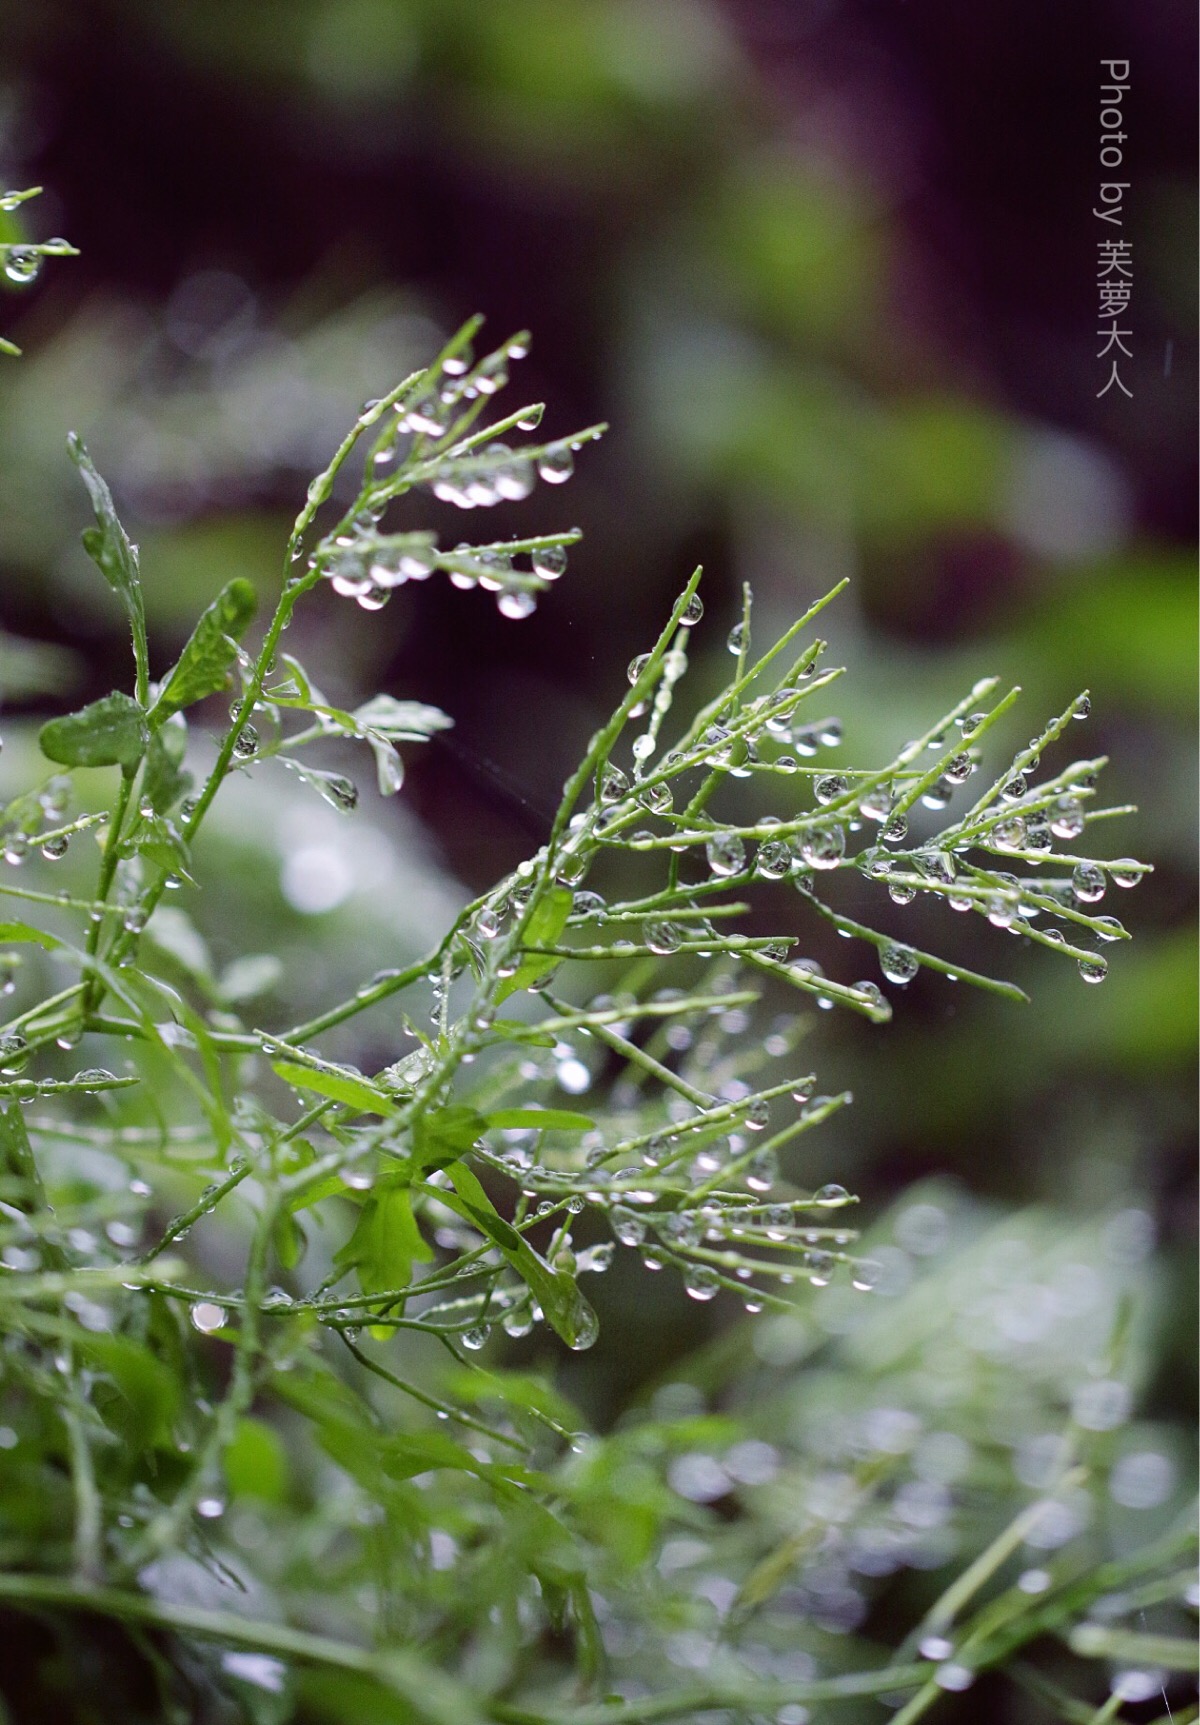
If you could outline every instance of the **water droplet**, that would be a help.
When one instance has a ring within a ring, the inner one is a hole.
[[[486,1344],[490,1335],[490,1326],[486,1324],[480,1324],[470,1328],[463,1333],[460,1338],[463,1347],[471,1351],[480,1351]]]
[[[24,1035],[16,1031],[0,1032],[0,1072],[9,1073],[20,1070],[28,1056],[28,1042]]]
[[[777,880],[784,878],[790,871],[793,865],[794,859],[789,845],[784,840],[769,840],[760,845],[755,860],[755,870],[764,879]]]
[[[680,616],[679,621],[681,626],[690,629],[700,622],[704,613],[703,603],[698,594],[693,593]]]
[[[659,955],[667,955],[678,950],[686,932],[677,925],[664,920],[645,924],[643,932],[645,943],[650,950]]]
[[[953,1652],[953,1644],[943,1636],[937,1635],[928,1635],[919,1642],[919,1650],[922,1657],[932,1661],[941,1662],[947,1660]]]
[[[545,482],[553,484],[562,484],[570,478],[574,470],[573,456],[567,448],[555,447],[546,451],[538,460],[538,472]]]
[[[475,930],[483,938],[489,940],[493,939],[498,935],[501,925],[501,918],[495,909],[489,906],[484,906],[478,914],[475,920]]]
[[[683,1281],[687,1293],[694,1301],[705,1302],[712,1300],[720,1290],[720,1281],[716,1272],[708,1266],[700,1265],[689,1265],[684,1272]]]
[[[561,546],[549,546],[537,549],[532,553],[531,560],[533,572],[547,580],[557,580],[567,569],[567,550]]]
[[[896,814],[887,819],[882,828],[881,837],[888,844],[899,845],[908,835],[908,825],[906,817],[902,814]]]
[[[1117,918],[1110,916],[1102,916],[1094,919],[1094,930],[1099,939],[1107,942],[1123,938],[1126,934],[1124,927]]]
[[[840,775],[826,775],[816,781],[814,788],[814,796],[819,804],[826,805],[845,795],[848,789],[848,781]]]
[[[840,825],[829,828],[812,828],[801,832],[796,839],[800,861],[809,868],[820,870],[830,870],[838,867],[845,854],[845,831]]]
[[[521,620],[532,614],[536,609],[536,599],[534,594],[521,589],[512,589],[500,593],[497,598],[497,608],[501,615],[514,620]]]
[[[878,787],[865,795],[859,802],[859,812],[868,819],[881,823],[886,820],[891,808],[893,799],[889,791],[882,787]]]
[[[42,267],[42,255],[29,247],[15,247],[7,251],[4,266],[4,274],[11,283],[20,286],[26,286],[35,281]]]
[[[242,728],[237,737],[233,746],[233,755],[237,758],[246,759],[255,755],[258,749],[260,740],[257,729],[251,724],[247,723]]]
[[[568,1345],[574,1351],[585,1351],[594,1345],[599,1335],[599,1322],[593,1309],[581,1297],[573,1314],[575,1322],[575,1332]]]
[[[989,923],[999,928],[1009,928],[1018,914],[1018,902],[1010,895],[999,893],[990,895],[984,901],[984,907]]]
[[[754,1156],[746,1170],[745,1177],[746,1185],[752,1190],[760,1192],[769,1191],[775,1184],[778,1178],[778,1163],[774,1152],[768,1149],[761,1151]]]
[[[19,866],[24,860],[28,850],[28,841],[24,834],[17,832],[12,832],[4,836],[3,843],[3,853],[5,861],[14,866]]]
[[[1083,903],[1092,903],[1100,901],[1104,896],[1106,888],[1106,879],[1103,871],[1095,864],[1086,862],[1078,864],[1073,872],[1071,884],[1075,898]]]
[[[1066,796],[1059,799],[1051,813],[1049,823],[1051,832],[1062,839],[1074,839],[1083,832],[1085,825],[1085,818],[1082,805],[1076,798]]]
[[[1114,885],[1123,889],[1129,889],[1136,886],[1142,877],[1139,865],[1132,858],[1119,858],[1109,865],[1109,876]]]
[[[622,770],[609,762],[603,770],[599,784],[599,798],[602,803],[610,805],[620,800],[627,792],[629,788],[628,778]]]
[[[850,1201],[850,1194],[844,1186],[834,1183],[828,1183],[818,1188],[813,1196],[814,1203],[822,1205],[842,1205]]]
[[[624,1245],[630,1247],[640,1246],[644,1242],[646,1235],[646,1222],[632,1211],[622,1206],[614,1206],[610,1213],[610,1224],[617,1239]]]
[[[733,626],[728,635],[726,642],[727,650],[735,656],[739,655],[747,642],[747,635],[745,625],[742,621]]]
[[[897,904],[903,906],[912,902],[916,895],[917,888],[911,883],[897,880],[889,881],[888,888],[889,897]]]
[[[1023,849],[1026,836],[1026,823],[1021,817],[1016,816],[997,823],[991,830],[992,845],[998,850],[1005,851],[1018,851]]]
[[[199,1301],[191,1307],[190,1316],[193,1326],[203,1334],[217,1333],[226,1323],[226,1313],[222,1307],[210,1301]]]
[[[1090,984],[1098,984],[1105,980],[1108,972],[1107,961],[1101,957],[1097,956],[1092,958],[1078,960],[1079,972],[1084,981]]]
[[[69,847],[69,839],[67,835],[59,835],[46,839],[41,848],[41,854],[46,860],[53,861],[59,860],[66,854]]]
[[[1090,716],[1091,708],[1090,698],[1085,694],[1078,698],[1073,714],[1074,719],[1085,720]]]
[[[205,1496],[198,1500],[196,1506],[197,1514],[206,1519],[217,1519],[223,1515],[225,1510],[225,1504],[223,1500],[214,1496]]]
[[[745,849],[742,839],[734,832],[721,832],[710,838],[706,846],[706,856],[711,873],[718,876],[731,876],[741,871],[745,865]]]

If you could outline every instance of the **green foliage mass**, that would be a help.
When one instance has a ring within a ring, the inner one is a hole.
[[[1128,1425],[1149,1361],[1145,1217],[1128,1210],[1069,1239],[1037,1212],[1006,1221],[934,1186],[858,1235],[844,1186],[801,1182],[792,1149],[848,1104],[796,1067],[806,1020],[782,1002],[888,1020],[892,1001],[874,977],[847,981],[794,954],[796,920],[827,921],[898,990],[924,968],[1019,1002],[1022,990],[874,930],[870,897],[937,900],[1032,942],[1096,983],[1127,930],[1095,906],[1149,865],[1094,856],[1102,759],[1043,761],[1089,712],[1084,693],[988,773],[981,766],[1018,694],[985,677],[880,767],[827,766],[841,736],[823,701],[840,676],[809,629],[833,593],[758,652],[749,591],[729,636],[731,679],[681,723],[675,719],[693,632],[704,619],[695,572],[571,777],[541,849],[460,912],[416,963],[379,972],[302,1022],[260,1023],[252,1004],[281,975],[270,955],[244,955],[217,978],[186,908],[197,889],[232,895],[240,882],[207,876],[203,828],[222,789],[286,769],[349,820],[359,799],[352,779],[319,763],[329,744],[364,744],[384,796],[402,788],[401,752],[451,724],[437,708],[384,696],[340,710],[282,641],[295,610],[323,583],[368,614],[438,572],[519,621],[563,572],[576,531],[443,548],[431,532],[389,529],[388,508],[415,490],[476,508],[562,482],[601,427],[537,443],[538,403],[480,425],[529,343],[520,335],[477,358],[473,322],[428,366],[364,407],[296,518],[266,632],[248,648],[255,594],[234,578],[207,607],[175,663],[156,676],[147,641],[137,555],[82,444],[70,446],[98,518],[84,542],[131,623],[135,685],[47,722],[39,745],[57,772],[12,799],[0,819],[19,919],[0,927],[9,1018],[0,1029],[1,1600],[39,1625],[22,1718],[57,1703],[82,1613],[113,1628],[104,1654],[110,1717],[498,1722],[865,1719],[887,1697],[905,1725],[997,1671],[1068,1720],[1116,1716],[1088,1701],[1096,1660],[1123,1671],[1116,1701],[1154,1695],[1194,1656],[1180,1619],[1193,1541],[1177,1500],[1171,1442]],[[597,1342],[591,1277],[625,1278],[624,1258],[677,1275],[690,1298],[749,1309],[619,1428],[598,1436],[544,1365],[521,1371],[513,1344],[544,1334],[543,1362]],[[376,1008],[395,1057],[368,1072],[321,1052],[327,1034]],[[100,859],[74,891],[57,891],[50,870],[96,840]],[[233,697],[209,752],[193,738],[198,703]],[[754,900],[781,917],[781,935],[737,933]],[[338,480],[361,457],[361,482],[343,507]]]

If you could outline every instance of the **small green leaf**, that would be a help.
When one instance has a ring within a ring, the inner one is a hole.
[[[310,1067],[286,1061],[272,1062],[273,1069],[280,1078],[294,1087],[311,1091],[347,1105],[359,1112],[387,1115],[395,1112],[395,1105],[391,1098],[362,1078],[321,1068]]]
[[[437,1198],[472,1222],[490,1238],[527,1285],[556,1332],[572,1348],[581,1349],[591,1345],[599,1329],[595,1315],[571,1276],[553,1271],[521,1234],[499,1216],[477,1177],[460,1161],[447,1169],[455,1194],[438,1189]]]
[[[555,944],[562,933],[572,909],[574,895],[568,888],[556,887],[542,897],[533,911],[523,933],[523,940],[531,946],[547,946]],[[546,972],[551,962],[543,956],[535,954],[523,960],[514,974],[501,982],[496,992],[497,1004],[511,994],[525,988]]]
[[[512,1128],[530,1128],[542,1130],[583,1131],[591,1129],[595,1124],[594,1119],[573,1111],[531,1108],[527,1109],[513,1108],[491,1112],[485,1118],[488,1127],[507,1129]]]
[[[85,548],[121,601],[130,623],[140,694],[144,695],[148,684],[148,659],[145,622],[136,548],[130,542],[117,516],[109,487],[94,466],[81,439],[73,432],[68,438],[68,448],[91,498],[98,526],[84,530],[82,537]]]
[[[171,714],[227,687],[229,669],[236,659],[237,645],[255,614],[258,598],[249,580],[239,577],[230,581],[203,613],[161,691],[151,714],[151,723],[157,725]]]
[[[146,750],[149,736],[144,710],[132,697],[117,691],[76,712],[48,722],[39,732],[39,744],[43,753],[52,761],[72,767],[91,767],[118,765],[128,772],[133,772]]]
[[[183,714],[174,715],[152,734],[147,752],[141,790],[142,796],[158,814],[165,814],[192,788],[192,776],[181,769],[187,745],[187,728]]]
[[[420,1115],[413,1125],[413,1162],[422,1172],[443,1167],[469,1152],[485,1128],[485,1121],[473,1108],[457,1104]]]
[[[0,923],[0,941],[5,942],[36,944],[49,951],[63,950],[64,944],[59,938],[25,923],[17,921]]]
[[[355,1267],[363,1293],[380,1293],[406,1287],[411,1279],[413,1260],[427,1261],[433,1257],[432,1249],[423,1238],[413,1215],[409,1190],[403,1180],[394,1180],[378,1187],[365,1200],[354,1233],[334,1257],[334,1264],[343,1271]]]

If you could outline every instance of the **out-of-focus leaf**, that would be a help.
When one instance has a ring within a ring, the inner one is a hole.
[[[98,526],[84,530],[82,537],[85,548],[119,598],[129,619],[140,688],[144,689],[148,676],[148,658],[144,612],[136,548],[130,542],[117,516],[109,487],[94,466],[82,441],[73,432],[68,439],[69,452],[79,470],[91,499]]]
[[[287,1453],[280,1438],[273,1427],[254,1417],[244,1417],[237,1422],[233,1438],[224,1453],[223,1466],[231,1492],[237,1497],[249,1496],[279,1503],[286,1495],[289,1471]]]
[[[258,998],[274,987],[284,972],[282,962],[272,954],[249,954],[233,960],[223,971],[219,980],[219,992],[226,1001],[240,1002]]]
[[[39,731],[39,746],[48,759],[70,767],[92,767],[119,765],[126,771],[134,770],[145,753],[149,738],[145,712],[133,698],[118,690],[73,713],[48,722]]]
[[[179,1409],[180,1387],[174,1372],[143,1344],[123,1336],[86,1333],[78,1345],[85,1357],[111,1380],[112,1388],[106,1395],[99,1387],[93,1397],[105,1421],[132,1447],[143,1449],[170,1440],[171,1425]]]
[[[158,725],[172,713],[188,706],[226,687],[230,668],[236,658],[237,645],[255,614],[258,599],[252,584],[244,578],[236,577],[228,583],[202,614],[178,661],[168,677],[150,714],[151,725]]]

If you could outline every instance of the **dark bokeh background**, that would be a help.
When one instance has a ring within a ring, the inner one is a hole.
[[[1168,1275],[1185,1275],[1191,1249],[1195,625],[1194,16],[1182,2],[993,4],[657,0],[187,0],[41,0],[3,14],[0,153],[9,183],[46,185],[29,218],[35,237],[64,232],[83,252],[0,309],[27,356],[0,374],[0,597],[5,628],[69,656],[12,659],[8,697],[33,713],[104,692],[125,674],[123,630],[76,548],[84,511],[61,446],[69,426],[85,434],[140,542],[156,638],[165,653],[218,582],[242,571],[270,591],[287,518],[356,404],[429,355],[441,330],[478,308],[497,338],[527,324],[535,343],[518,388],[546,402],[553,435],[602,417],[614,427],[568,487],[518,506],[522,532],[577,522],[587,531],[568,578],[520,628],[478,599],[429,582],[371,620],[324,594],[289,643],[336,697],[386,690],[438,702],[457,717],[456,744],[415,761],[404,801],[432,837],[431,879],[442,870],[478,890],[538,843],[561,781],[696,560],[707,565],[708,682],[728,665],[722,641],[744,578],[767,631],[846,573],[854,584],[826,621],[834,658],[847,664],[845,757],[866,765],[992,670],[1026,687],[1014,749],[1087,683],[1095,710],[1084,748],[1113,755],[1109,795],[1142,805],[1111,846],[1155,862],[1153,881],[1112,909],[1136,930],[1101,991],[981,922],[883,906],[899,932],[1028,983],[1036,1003],[1022,1012],[920,977],[887,1030],[822,1021],[810,1039],[824,1085],[854,1083],[859,1103],[826,1140],[827,1168],[875,1205],[918,1175],[949,1170],[979,1192],[1091,1210],[1126,1202],[1157,1213]],[[1095,252],[1100,55],[1129,57],[1127,232],[1134,242],[1132,397],[1096,394]],[[317,993],[354,897],[316,913],[261,890]],[[1171,1325],[1159,1396],[1178,1408],[1194,1347],[1185,1321]],[[370,817],[408,853],[430,854],[400,810]],[[238,950],[237,912],[199,905],[212,937]],[[423,518],[457,537],[457,512],[432,504]],[[486,525],[516,532],[518,511],[505,505]]]

